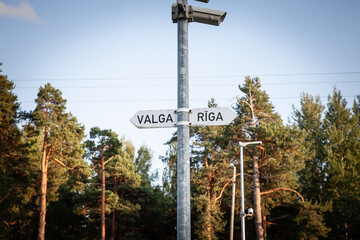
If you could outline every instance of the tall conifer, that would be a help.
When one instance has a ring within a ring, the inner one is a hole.
[[[51,201],[56,199],[56,193],[60,185],[66,182],[69,178],[69,174],[76,174],[82,171],[86,166],[82,158],[83,150],[81,143],[84,133],[83,127],[78,123],[76,118],[70,113],[66,113],[66,100],[62,98],[62,94],[60,90],[56,89],[47,83],[44,87],[40,87],[36,101],[36,108],[31,114],[31,119],[25,127],[27,141],[32,143],[34,150],[41,154],[36,156],[36,152],[33,152],[34,162],[40,160],[41,171],[40,202],[40,214],[38,232],[38,239],[45,239],[46,212],[48,199],[49,196]]]
[[[238,127],[234,137],[240,141],[262,141],[263,144],[259,146],[249,146],[244,151],[245,167],[244,171],[252,175],[252,181],[247,184],[249,190],[251,189],[253,193],[253,204],[255,219],[255,230],[257,239],[267,239],[267,229],[269,224],[277,224],[280,226],[292,221],[281,222],[275,219],[282,219],[286,218],[294,220],[295,214],[291,215],[283,214],[284,209],[291,204],[297,204],[305,201],[297,190],[299,186],[298,183],[297,172],[303,168],[303,147],[302,143],[303,139],[302,135],[295,126],[288,125],[284,125],[279,115],[276,113],[267,93],[261,89],[261,85],[258,78],[252,79],[246,76],[244,84],[239,86],[242,96],[238,98],[236,108],[239,118],[236,122]],[[277,234],[282,234],[286,233],[286,227],[278,228]],[[271,216],[268,220],[267,216]]]
[[[8,80],[7,76],[0,74],[0,220],[0,239],[20,239],[29,237],[29,233],[26,231],[26,227],[31,228],[31,214],[28,210],[34,207],[31,203],[34,192],[33,185],[30,184],[31,178],[30,173],[30,168],[28,159],[25,155],[25,146],[22,141],[21,136],[21,131],[16,124],[19,122],[20,109],[20,105],[17,101],[17,97],[13,91],[15,87],[14,83]]]
[[[306,134],[304,143],[306,150],[305,168],[299,172],[300,176],[299,180],[301,183],[301,189],[304,196],[307,200],[318,201],[322,201],[325,184],[327,168],[327,165],[325,160],[324,145],[326,141],[326,137],[323,128],[323,119],[325,107],[322,105],[319,97],[314,97],[308,94],[303,94],[300,103],[300,110],[294,110],[293,117],[298,127]]]
[[[359,116],[356,112],[356,108],[353,108],[354,112],[347,108],[347,102],[342,96],[340,91],[334,88],[333,95],[328,97],[328,102],[324,125],[325,127],[327,140],[325,145],[326,159],[329,166],[328,173],[328,177],[326,191],[326,199],[333,201],[333,211],[327,215],[327,224],[333,229],[328,236],[332,239],[354,239],[358,237],[360,233],[360,187],[360,139]]]

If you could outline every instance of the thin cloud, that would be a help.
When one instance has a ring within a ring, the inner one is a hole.
[[[0,1],[0,16],[9,17],[25,20],[38,23],[42,23],[43,21],[42,20],[37,14],[30,4],[24,1],[20,1],[20,5],[16,6],[10,6]]]

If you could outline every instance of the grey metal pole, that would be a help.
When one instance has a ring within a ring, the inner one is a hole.
[[[177,139],[178,143],[177,154],[178,161],[177,162],[177,240],[191,240],[191,224],[190,201],[190,168],[189,145],[189,124],[188,126],[189,118],[189,87],[188,64],[188,19],[179,19],[178,23],[178,93],[177,116],[178,120],[177,133]],[[187,0],[177,0],[178,4],[182,4],[187,5]]]
[[[243,147],[254,144],[262,144],[262,142],[260,141],[256,141],[252,142],[239,142],[240,150],[240,171],[241,177],[240,175],[241,183],[241,240],[245,240],[245,219],[247,215],[245,212],[244,199],[244,181],[243,162]]]
[[[233,169],[233,173],[232,190],[232,198],[231,213],[230,230],[230,240],[233,240],[234,232],[234,218],[235,202],[236,178],[236,168],[234,165]]]
[[[244,181],[243,164],[243,147],[240,143],[240,171],[241,177],[240,175],[241,187],[241,239],[244,240],[245,240],[245,215],[244,198]]]

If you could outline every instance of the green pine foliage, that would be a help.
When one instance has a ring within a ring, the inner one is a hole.
[[[247,181],[246,185],[248,190],[253,192],[253,205],[255,216],[255,232],[258,239],[272,238],[283,239],[289,239],[287,228],[283,223],[294,222],[299,208],[304,207],[303,199],[298,191],[299,186],[297,173],[303,168],[303,146],[304,136],[295,125],[284,125],[279,115],[274,111],[274,107],[265,91],[261,90],[260,80],[257,78],[252,79],[247,77],[244,83],[239,88],[243,96],[238,98],[236,108],[239,118],[236,122],[238,125],[235,137],[241,142],[262,141],[262,145],[258,146],[249,146],[244,149],[244,163],[245,167],[244,171],[252,175],[251,181]]]
[[[299,174],[301,189],[306,199],[313,204],[308,207],[312,210],[308,214],[299,216],[298,220],[303,225],[305,218],[308,223],[303,226],[308,226],[300,235],[305,239],[313,239],[316,232],[319,238],[336,239],[356,239],[359,234],[359,191],[360,181],[359,176],[360,172],[359,163],[360,155],[359,148],[360,130],[358,108],[358,96],[354,103],[352,109],[347,108],[347,101],[342,97],[341,92],[334,88],[333,94],[329,96],[326,111],[324,106],[322,106],[320,100],[304,93],[301,102],[301,109],[294,112],[294,120],[305,133],[307,135],[305,143],[306,150],[305,167]],[[321,222],[327,224],[322,227]]]
[[[162,188],[165,193],[174,200],[176,199],[177,191],[177,140],[176,142],[177,136],[175,132],[172,137],[166,144],[168,148],[166,152],[165,156],[161,156],[160,158],[165,165],[166,163],[166,165],[163,170],[162,177]]]
[[[48,170],[48,187],[47,194],[50,200],[56,200],[58,195],[57,191],[61,185],[70,181],[74,191],[78,188],[77,183],[80,185],[88,178],[89,174],[88,166],[82,157],[84,152],[82,142],[84,135],[84,128],[71,113],[66,112],[66,100],[62,98],[62,92],[48,84],[43,87],[40,87],[37,99],[34,101],[37,103],[35,110],[31,113],[31,117],[25,126],[24,131],[26,135],[32,156],[33,162],[37,162],[40,170],[40,163],[41,155],[38,153],[46,153],[49,161]],[[45,140],[46,131],[48,134]],[[46,142],[46,148],[43,147]]]
[[[193,129],[192,146],[192,170],[191,175],[193,212],[195,216],[194,221],[195,234],[198,239],[218,239],[217,233],[223,232],[227,221],[223,219],[224,212],[221,208],[221,202],[224,190],[230,182],[231,176],[231,171],[229,167],[229,157],[228,144],[224,138],[224,132],[227,127],[219,126],[211,127],[199,127]],[[213,98],[208,102],[208,107],[218,107]]]
[[[300,177],[299,180],[301,184],[301,189],[302,193],[307,200],[322,201],[323,193],[325,185],[327,166],[325,158],[324,146],[326,137],[323,127],[324,106],[322,105],[319,97],[313,97],[307,94],[303,94],[300,102],[301,106],[300,110],[294,109],[293,117],[300,130],[304,132],[305,136],[305,140],[304,142],[306,154],[305,164],[305,168],[299,172]]]
[[[141,177],[142,182],[146,182],[150,184],[151,182],[157,178],[157,174],[151,174],[151,168],[152,164],[151,161],[153,157],[151,150],[146,146],[144,145],[139,148],[137,155],[134,161],[135,168],[135,172],[139,174]]]
[[[299,172],[300,191],[307,202],[307,208],[301,209],[299,214],[296,219],[297,223],[304,229],[297,235],[304,239],[312,239],[325,238],[330,230],[330,228],[325,225],[324,215],[326,212],[331,210],[331,202],[329,202],[324,199],[324,192],[326,185],[326,181],[328,169],[328,165],[325,158],[325,154],[324,145],[326,141],[326,136],[324,130],[323,123],[324,111],[325,107],[322,105],[319,97],[314,97],[308,94],[303,94],[300,103],[301,107],[299,111],[294,108],[293,118],[301,131],[305,134],[305,141],[303,141],[304,149],[304,156],[303,160],[306,166]]]
[[[105,190],[107,194],[105,198],[105,210],[107,215],[111,215],[109,223],[108,222],[110,236],[117,238],[121,235],[126,235],[130,232],[133,232],[132,225],[137,217],[140,206],[135,204],[126,197],[127,194],[140,185],[140,176],[135,171],[135,166],[133,162],[135,157],[133,144],[123,139],[119,140],[118,135],[110,130],[102,130],[97,127],[93,127],[90,132],[90,139],[86,141],[86,147],[88,159],[92,162],[92,169],[94,169],[94,181],[95,189],[89,187],[89,191],[93,192],[96,188],[96,185],[100,185],[102,173],[101,162],[104,162],[105,180]],[[100,206],[97,201],[89,203],[92,204],[94,213],[93,214],[96,218],[96,212],[101,213]],[[98,198],[100,201],[100,192],[97,193]]]
[[[20,121],[21,114],[20,109],[20,105],[17,101],[17,97],[13,92],[15,86],[13,82],[8,80],[7,76],[0,74],[0,165],[0,239],[25,239],[30,238],[34,226],[32,221],[35,215],[33,198],[36,193],[35,182],[33,178],[34,172],[28,157],[27,152],[26,145],[23,140],[21,130],[17,125]]]
[[[254,207],[255,216],[246,220],[246,239],[359,239],[360,222],[360,95],[355,98],[351,108],[336,87],[324,106],[319,98],[305,93],[301,96],[299,109],[293,109],[293,123],[284,124],[257,78],[246,77],[243,83],[239,85],[240,93],[233,108],[239,116],[228,126],[191,127],[191,167],[192,239],[228,239],[230,224],[232,165],[239,169],[239,142],[263,141],[261,145],[252,145],[244,147],[245,208]],[[36,101],[36,108],[30,112],[22,112],[14,91],[16,85],[4,75],[0,75],[0,239],[34,239],[38,237],[39,209],[46,209],[46,238],[56,240],[69,239],[90,240],[98,237],[106,224],[106,239],[176,239],[176,194],[177,180],[176,131],[167,143],[169,151],[161,158],[165,165],[162,186],[156,185],[157,173],[151,173],[152,151],[146,146],[142,146],[136,151],[131,142],[119,137],[110,129],[91,128],[88,139],[84,139],[84,128],[71,113],[66,111],[66,101],[59,90],[48,84],[40,88]],[[235,209],[235,239],[240,238],[240,189],[237,183]],[[104,212],[102,208],[102,172],[104,177]],[[208,102],[208,107],[218,107],[214,98]],[[40,203],[41,196],[45,197],[45,204]],[[47,188],[41,188],[41,183],[47,183]],[[102,211],[105,218],[101,218]]]
[[[329,166],[325,196],[327,200],[333,202],[333,211],[327,215],[327,223],[332,229],[329,235],[330,239],[355,239],[359,236],[360,220],[360,151],[360,143],[359,114],[348,109],[346,100],[342,97],[341,92],[334,89],[333,95],[328,98],[327,110],[324,121],[324,125],[327,140],[324,147],[326,155],[326,160]]]
[[[33,164],[38,164],[41,172],[40,203],[40,219],[38,235],[40,239],[44,239],[45,232],[46,216],[46,209],[50,202],[57,202],[59,195],[59,188],[63,185],[71,184],[69,191],[80,191],[84,180],[89,176],[88,166],[82,157],[83,153],[83,148],[81,142],[84,136],[84,128],[78,123],[76,118],[70,113],[66,113],[66,100],[62,98],[62,92],[48,84],[40,88],[36,101],[36,109],[28,115],[31,117],[24,130],[31,153],[31,160]]]

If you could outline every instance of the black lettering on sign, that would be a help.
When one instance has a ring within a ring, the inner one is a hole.
[[[201,121],[204,121],[203,117],[204,119],[204,113],[198,112],[198,120],[199,122],[201,118]]]
[[[165,115],[164,114],[160,114],[159,117],[159,121],[160,123],[164,123],[165,121]]]
[[[209,114],[209,119],[210,121],[214,121],[215,119],[215,113],[211,112]]]
[[[210,122],[217,121],[224,121],[223,117],[221,113],[222,112],[217,112],[219,113],[204,111],[206,112],[198,112],[197,117],[197,121],[203,121],[201,122],[212,121]]]
[[[217,116],[216,121],[220,120],[223,121],[224,121],[222,116],[220,111]]]
[[[166,123],[169,122],[173,122],[173,120],[170,113],[169,115],[168,113],[168,116],[166,122]]]
[[[138,120],[141,125],[144,115],[141,115],[141,119],[138,115],[137,118]]]
[[[152,123],[159,123],[157,122],[156,121],[154,117],[154,115],[152,115]]]
[[[168,114],[167,116],[164,114],[155,115],[157,114],[152,114],[150,115],[137,115],[137,119],[140,124],[145,124],[149,123],[152,124],[163,123],[174,122],[171,114]]]
[[[151,122],[149,115],[146,115],[145,119],[144,124],[148,123],[152,123]]]

